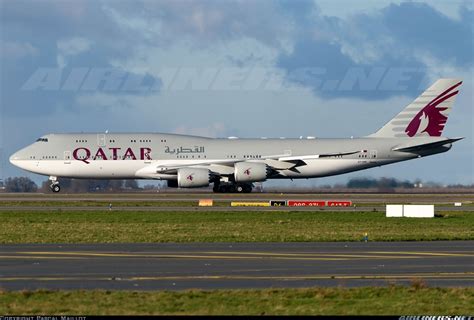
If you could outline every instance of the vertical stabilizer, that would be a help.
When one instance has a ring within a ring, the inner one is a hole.
[[[437,137],[441,135],[447,121],[448,117],[460,88],[462,81],[458,79],[439,79],[395,117],[370,137],[409,137],[430,136]]]

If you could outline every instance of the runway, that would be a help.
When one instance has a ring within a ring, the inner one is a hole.
[[[140,203],[141,202],[170,202],[197,201],[200,199],[212,199],[216,202],[231,201],[261,201],[294,199],[301,200],[351,200],[355,203],[371,203],[375,204],[396,202],[405,203],[414,202],[418,203],[443,204],[458,202],[468,203],[470,204],[474,203],[474,193],[450,193],[428,194],[406,193],[325,193],[261,193],[239,194],[224,194],[204,192],[197,192],[195,193],[96,193],[75,194],[59,193],[61,194],[4,193],[0,193],[0,203],[4,201],[62,202],[79,201],[98,201],[115,202],[115,201]]]
[[[0,206],[0,211],[36,211],[40,212],[51,211],[102,211],[106,212],[113,211],[130,211],[134,212],[138,211],[161,212],[207,212],[211,211],[216,212],[226,212],[230,211],[239,212],[247,212],[251,211],[268,212],[283,211],[300,212],[304,211],[317,212],[385,212],[385,206],[334,207],[295,207],[281,206],[275,207],[245,206],[241,207],[219,206],[208,207],[190,206],[113,206],[110,211],[108,205],[100,206],[28,206],[23,205],[19,206]],[[474,206],[465,206],[461,207],[447,206],[435,206],[435,212],[445,212],[449,211],[468,212],[474,212]]]
[[[110,203],[115,211],[218,211],[327,211],[350,212],[366,212],[385,211],[385,204],[434,204],[436,212],[449,211],[457,211],[470,212],[474,211],[474,194],[365,194],[357,193],[349,194],[345,193],[339,194],[304,194],[300,193],[288,194],[263,193],[241,194],[219,194],[198,192],[200,193],[176,193],[94,194],[0,194],[0,211],[47,211],[51,210],[70,211],[93,211],[108,210]],[[288,207],[284,206],[278,207],[231,207],[229,202],[263,202],[267,203],[271,200],[293,200],[351,201],[353,205],[348,207],[336,207],[332,206],[320,207]],[[215,204],[211,207],[198,207],[199,199],[212,199]],[[454,206],[454,203],[461,203],[463,206]]]
[[[0,252],[0,288],[11,290],[46,288],[51,289],[96,289],[155,290],[159,289],[178,290],[197,288],[208,289],[291,287],[334,286],[383,286],[391,283],[404,284],[421,281],[430,286],[474,286],[474,241],[433,242],[370,242],[310,243],[240,243],[142,244],[98,244],[82,245],[78,244],[58,245],[2,245]]]

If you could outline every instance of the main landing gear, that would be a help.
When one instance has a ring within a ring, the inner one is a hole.
[[[213,191],[216,193],[251,193],[252,191],[253,185],[251,184],[245,184],[225,183],[219,183],[215,182],[214,184]]]
[[[52,176],[48,179],[51,181],[50,189],[55,193],[56,193],[60,192],[61,188],[60,187],[59,181],[57,181],[57,177]]]

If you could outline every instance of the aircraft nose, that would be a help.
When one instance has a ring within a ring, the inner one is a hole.
[[[13,154],[12,154],[9,159],[10,163],[16,166],[17,165],[19,160],[20,160],[20,158],[18,154],[18,152]]]

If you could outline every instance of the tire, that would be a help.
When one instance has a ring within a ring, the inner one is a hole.
[[[245,190],[244,186],[238,185],[235,187],[236,192],[239,193],[245,192]]]
[[[55,193],[56,193],[60,192],[60,188],[61,189],[59,185],[57,184],[52,186],[51,185],[51,190]]]

